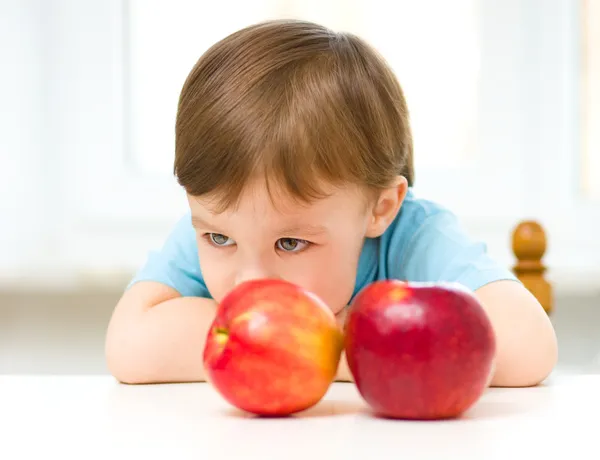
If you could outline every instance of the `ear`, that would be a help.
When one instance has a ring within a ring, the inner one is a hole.
[[[367,227],[366,237],[374,238],[382,235],[396,217],[405,198],[408,188],[408,184],[406,178],[402,176],[398,176],[393,185],[383,190],[379,195],[371,210],[370,220]]]

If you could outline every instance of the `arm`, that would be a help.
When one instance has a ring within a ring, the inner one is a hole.
[[[346,358],[345,351],[342,351],[339,364],[337,373],[334,381],[347,382],[353,382],[354,380],[352,375],[349,369]],[[344,308],[336,314],[336,318],[338,325],[343,331],[348,309]]]
[[[110,372],[120,382],[134,384],[147,383],[205,381],[202,362],[202,356],[206,336],[216,312],[216,303],[211,299],[195,297],[183,297],[175,290],[161,283],[143,281],[135,284],[122,296],[115,309],[107,330],[105,349],[107,364]]]
[[[490,283],[478,289],[475,293],[487,312],[496,333],[497,345],[497,353],[490,385],[513,387],[530,386],[538,384],[548,376],[557,363],[557,341],[553,327],[546,313],[532,294],[522,284],[507,280]],[[343,352],[335,381],[353,381]],[[336,315],[339,324],[343,325],[346,314],[346,308]]]
[[[487,284],[476,290],[475,294],[483,305],[490,318],[496,334],[497,348],[495,370],[491,380],[491,386],[514,387],[533,386],[544,380],[551,372],[557,361],[557,339],[552,325],[547,315],[535,297],[522,284],[508,280],[503,280]]]

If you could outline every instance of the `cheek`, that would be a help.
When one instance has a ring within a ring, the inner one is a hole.
[[[232,264],[226,264],[222,257],[217,257],[214,251],[207,248],[199,248],[198,255],[203,278],[209,292],[215,301],[220,302],[230,289],[230,282],[231,274],[227,272],[227,268]]]
[[[346,247],[333,247],[328,250],[321,250],[318,255],[310,262],[310,266],[303,271],[303,281],[298,283],[311,290],[324,300],[335,313],[339,312],[349,301],[354,290],[361,246],[355,245],[350,249]]]

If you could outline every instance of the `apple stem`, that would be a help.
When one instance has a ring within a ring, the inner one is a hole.
[[[213,330],[215,331],[217,343],[219,343],[221,346],[225,344],[228,340],[229,336],[229,332],[226,328],[222,327],[217,327]]]
[[[219,335],[223,335],[228,336],[228,331],[226,328],[222,327],[216,327],[215,329],[215,333]]]

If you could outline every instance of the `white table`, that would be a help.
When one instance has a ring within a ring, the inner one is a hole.
[[[8,460],[24,458],[41,459],[52,457],[86,459],[92,458],[142,460],[158,458],[165,460],[240,459],[282,460],[295,459],[435,459],[537,459],[555,457],[573,459],[600,459],[600,375],[552,376],[540,387],[522,389],[489,389],[473,408],[459,420],[426,422],[393,421],[373,417],[352,383],[335,383],[322,401],[313,408],[287,419],[266,419],[249,416],[231,407],[207,383],[130,386],[119,384],[110,377],[82,376],[0,376],[0,458]]]

